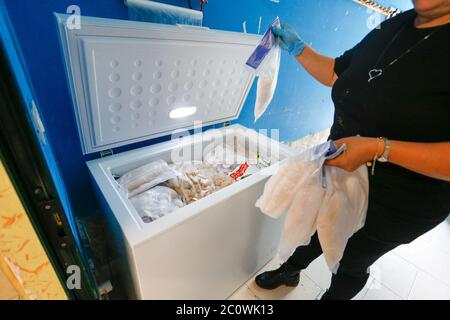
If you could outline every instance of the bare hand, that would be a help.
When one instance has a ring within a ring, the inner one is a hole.
[[[343,144],[347,145],[346,151],[336,158],[326,161],[324,165],[334,166],[338,167],[348,172],[352,172],[369,161],[372,161],[376,155],[381,155],[384,148],[382,139],[355,136],[344,138],[334,141],[338,149]]]

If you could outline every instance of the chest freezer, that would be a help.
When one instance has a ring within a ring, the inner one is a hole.
[[[99,200],[105,213],[115,255],[113,270],[130,297],[141,299],[226,299],[276,254],[284,219],[274,220],[262,214],[254,204],[262,192],[270,173],[282,159],[293,154],[293,150],[262,134],[239,125],[232,125],[189,135],[186,130],[200,126],[209,126],[238,118],[255,76],[246,70],[245,62],[259,40],[260,36],[213,30],[200,27],[174,26],[86,17],[82,17],[80,29],[68,28],[67,15],[57,15],[58,24],[81,144],[85,154],[101,152],[116,147],[171,134],[173,138],[169,141],[100,158],[87,162]],[[162,160],[171,163],[182,154],[183,160],[202,160],[202,149],[224,143],[249,157],[261,156],[272,165],[149,223],[142,219],[115,178],[133,169],[153,161]]]

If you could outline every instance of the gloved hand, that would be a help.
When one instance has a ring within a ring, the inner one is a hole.
[[[298,56],[302,53],[306,46],[304,42],[298,35],[293,28],[293,27],[287,24],[281,24],[281,28],[276,26],[272,27],[272,30],[276,36],[280,39],[280,47],[285,50],[290,54],[294,56]]]

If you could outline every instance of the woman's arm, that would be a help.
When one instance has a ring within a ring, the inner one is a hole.
[[[450,181],[450,142],[430,143],[423,143],[396,141],[392,141],[391,148],[388,158],[389,162],[421,174],[441,180]],[[335,141],[336,145],[339,146],[345,143],[347,146],[347,151],[335,159],[326,161],[326,165],[335,166],[339,167],[347,171],[354,171],[360,166],[371,160],[376,156],[380,156],[383,152],[384,148],[384,144],[382,140],[376,138],[358,137],[349,137]]]
[[[306,46],[302,53],[295,58],[308,72],[312,76],[321,83],[329,87],[333,86],[338,77],[334,71],[335,59],[319,54],[310,47]]]
[[[432,143],[420,143],[397,141],[392,141],[391,148],[389,155],[389,162],[406,168],[421,174],[442,180],[450,181],[450,142]]]

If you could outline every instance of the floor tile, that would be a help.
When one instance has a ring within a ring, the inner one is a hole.
[[[375,280],[392,291],[403,299],[407,299],[414,283],[415,278],[418,272],[418,268],[409,262],[403,259],[394,253],[390,252],[379,259],[375,264],[370,267],[370,274]]]
[[[366,284],[362,290],[354,297],[353,296],[352,300],[363,300],[363,299],[374,281],[374,278],[370,276]]]
[[[308,268],[302,271],[302,274],[305,274],[311,279],[323,290],[325,290],[329,288],[331,281],[331,272],[330,272],[327,264],[323,255],[312,262],[308,267]]]
[[[450,254],[450,222],[449,218],[442,223],[434,229],[431,231],[432,235],[432,240],[431,240],[433,248],[441,250],[448,254]]]
[[[420,270],[411,292],[408,298],[410,300],[450,300],[450,287],[428,274]]]
[[[443,281],[446,285],[450,286],[450,255],[441,250],[437,249],[432,243],[419,243],[416,245],[409,244],[395,251],[401,257],[410,262],[420,269],[430,274],[439,280]]]
[[[403,299],[388,288],[380,283],[376,280],[373,280],[371,284],[365,294],[362,300],[401,300]]]
[[[230,297],[229,296],[229,300],[257,300],[257,298],[249,288],[245,285],[238,290]]]

